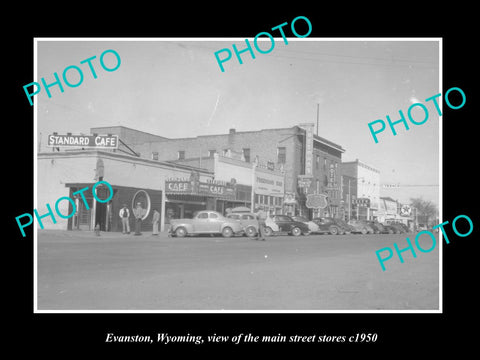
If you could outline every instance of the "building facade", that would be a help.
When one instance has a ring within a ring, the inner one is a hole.
[[[53,202],[62,197],[69,197],[76,201],[76,214],[67,220],[58,218],[56,224],[46,218],[43,222],[45,228],[91,230],[98,224],[102,231],[121,231],[121,220],[118,214],[124,203],[129,208],[131,216],[130,221],[133,227],[133,209],[139,201],[147,211],[142,225],[144,230],[151,229],[151,217],[155,208],[161,213],[161,229],[164,227],[165,204],[176,200],[166,198],[165,187],[166,180],[172,177],[189,177],[194,170],[201,181],[207,182],[213,178],[213,173],[204,169],[196,169],[178,164],[174,164],[143,159],[133,156],[109,151],[91,150],[73,150],[68,151],[38,153],[37,158],[37,209],[40,215],[47,213],[46,203],[53,207]],[[99,180],[104,180],[112,186],[114,193],[112,199],[107,203],[97,202],[91,191],[92,187]],[[71,214],[74,208],[67,200],[59,204],[59,211],[63,214]],[[206,194],[194,200],[199,208],[205,208],[208,199],[216,197],[213,195]],[[72,194],[86,187],[90,189],[84,192],[86,204],[79,195]]]
[[[340,171],[342,178],[342,190],[343,210],[344,218],[348,220],[353,218],[363,220],[372,220],[377,219],[380,202],[380,172],[373,167],[356,159],[355,161],[340,163]]]
[[[251,181],[249,185],[255,187],[253,203],[258,204],[272,212],[281,212],[292,215],[301,214],[310,217],[326,215],[338,216],[341,203],[340,177],[337,172],[344,149],[339,145],[313,134],[313,124],[308,123],[286,128],[239,132],[231,128],[228,134],[198,136],[190,138],[168,139],[160,137],[151,139],[146,137],[144,142],[140,141],[135,130],[122,127],[91,128],[91,133],[108,133],[126,136],[134,136],[135,143],[124,143],[142,158],[186,164],[200,168],[209,168],[215,155],[238,160],[246,164],[254,164],[258,174],[272,172],[274,178],[278,178],[278,174],[283,174],[283,180],[274,180],[272,185],[272,179],[265,179],[261,177],[255,181]],[[321,206],[309,206],[308,197],[313,195],[323,196],[326,200]],[[281,181],[283,186],[283,200],[279,199],[279,185]],[[270,183],[269,189],[263,189],[258,185],[262,180],[265,188]]]
[[[283,203],[285,194],[284,185],[285,173],[277,169],[264,166],[258,163],[256,158],[253,162],[246,162],[244,158],[230,151],[224,156],[214,153],[213,157],[202,159],[198,158],[182,159],[171,161],[174,163],[195,165],[213,172],[215,181],[234,184],[236,193],[235,199],[227,199],[223,201],[218,200],[216,205],[216,210],[224,213],[226,209],[241,206],[247,207],[253,211],[260,208],[272,215],[275,214],[281,214],[283,210]]]

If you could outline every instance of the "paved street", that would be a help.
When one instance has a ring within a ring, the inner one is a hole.
[[[384,264],[387,270],[383,272],[375,254],[375,250],[397,243],[400,249],[406,247],[405,235],[314,235],[297,237],[287,236],[270,237],[264,242],[241,237],[225,239],[221,237],[169,238],[164,234],[154,238],[149,232],[140,237],[118,233],[103,233],[99,238],[88,232],[47,231],[38,230],[38,310],[309,310],[439,310],[439,244],[429,253],[417,252],[417,258],[413,258],[411,252],[404,252],[405,263],[401,264],[396,255]],[[431,242],[428,237],[419,240],[424,249],[430,248]],[[414,234],[408,235],[414,244]]]

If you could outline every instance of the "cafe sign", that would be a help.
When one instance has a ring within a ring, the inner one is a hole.
[[[75,135],[69,134],[63,135],[59,135],[56,133],[52,134],[48,135],[48,139],[47,146],[52,147],[79,147],[86,148],[109,149],[118,149],[118,135]]]
[[[195,179],[189,180],[182,178],[174,179],[170,178],[165,181],[165,190],[166,194],[177,194],[192,195],[212,197],[231,200],[235,199],[236,193],[234,184],[221,181],[210,180],[206,182],[201,182]]]

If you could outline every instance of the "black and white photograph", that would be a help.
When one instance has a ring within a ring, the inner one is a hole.
[[[4,55],[8,83],[4,86],[6,183],[7,259],[5,297],[9,301],[6,344],[17,355],[28,349],[48,358],[124,356],[162,358],[187,355],[283,355],[341,356],[401,353],[429,355],[449,349],[466,354],[476,342],[475,322],[478,243],[478,196],[476,190],[476,88],[474,11],[464,4],[396,4],[384,5],[364,4],[269,4],[263,12],[259,4],[182,4],[181,10],[159,4],[69,4],[39,3],[26,6],[20,11],[7,11],[16,26],[6,21]]]
[[[440,81],[442,40],[437,38],[371,39],[328,39],[291,36],[286,38],[264,35],[250,39],[36,39],[37,83],[30,87],[36,110],[36,193],[39,228],[35,228],[37,245],[36,311],[255,311],[266,312],[299,311],[441,311],[441,265],[438,233],[441,181],[440,155],[441,93]],[[462,100],[461,93],[452,90],[451,101],[457,107]],[[301,17],[294,24],[310,24]]]

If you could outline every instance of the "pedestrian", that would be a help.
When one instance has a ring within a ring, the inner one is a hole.
[[[160,213],[156,210],[158,209],[154,209],[152,220],[153,228],[152,235],[157,235],[159,234],[158,230],[159,232],[158,226],[160,218]]]
[[[265,221],[267,217],[267,214],[261,208],[257,208],[255,214],[256,214],[259,225],[258,229],[258,233],[256,239],[256,240],[260,240],[265,241],[265,234],[264,236],[265,228]]]
[[[96,236],[100,236],[100,225],[98,222],[94,229]]]
[[[143,218],[143,217],[146,213],[146,210],[142,208],[141,204],[142,203],[138,202],[136,208],[133,210],[135,219],[135,231],[134,235],[142,235],[141,230],[141,226]]]
[[[126,204],[123,204],[123,206],[120,210],[119,215],[121,219],[122,223],[122,233],[125,234],[130,234],[130,230],[129,219],[130,213],[128,208]]]

